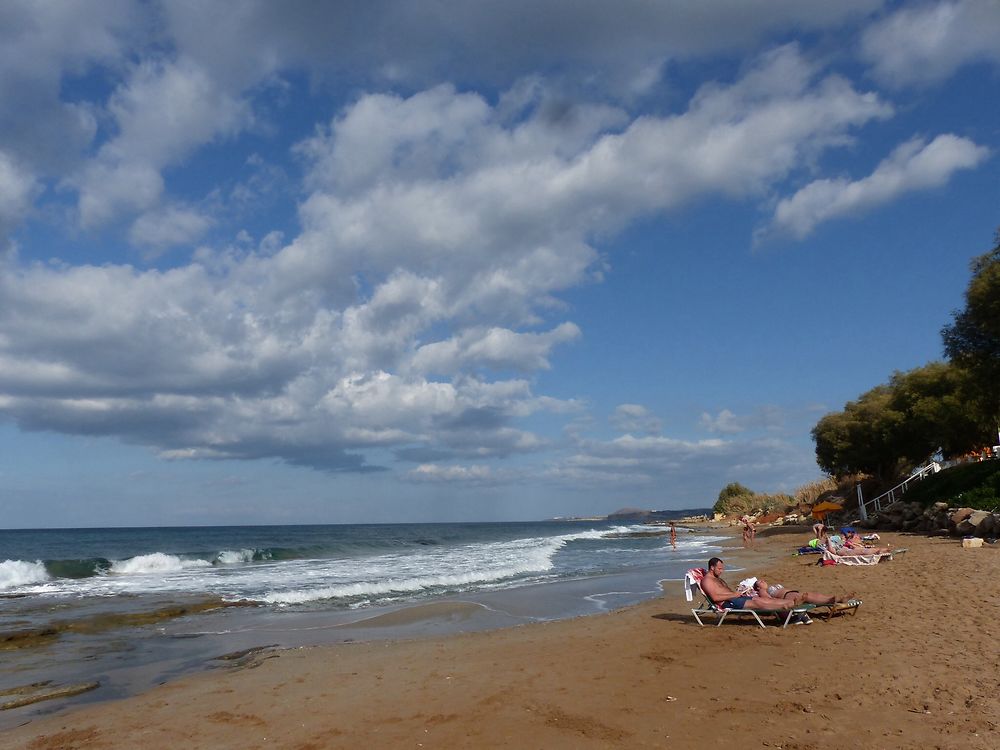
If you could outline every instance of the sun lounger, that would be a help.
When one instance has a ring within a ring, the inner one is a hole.
[[[893,559],[894,552],[883,553],[867,555],[842,555],[833,553],[828,549],[824,549],[820,563],[857,566],[868,565],[875,565],[879,563],[884,559]]]
[[[693,601],[700,596],[703,601],[699,606],[691,610],[696,620],[700,626],[704,626],[701,615],[713,615],[716,619],[716,627],[720,626],[728,615],[750,615],[762,629],[767,628],[760,616],[775,616],[780,619],[784,617],[781,627],[786,629],[794,616],[804,614],[815,608],[815,605],[804,605],[788,610],[766,610],[734,609],[721,607],[712,602],[702,589],[700,585],[701,578],[708,572],[704,569],[690,569],[685,576],[685,594],[688,601]]]

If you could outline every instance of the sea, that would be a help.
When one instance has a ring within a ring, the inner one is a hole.
[[[411,638],[501,627],[600,613],[662,595],[665,587],[718,551],[723,536],[679,526],[675,545],[663,526],[603,521],[544,521],[540,522],[0,530],[0,701],[24,685],[98,683],[99,687],[84,694],[0,712],[0,729],[73,705],[131,695],[184,674],[229,666],[224,656],[266,646],[290,648],[368,640]],[[705,511],[678,511],[678,517]]]

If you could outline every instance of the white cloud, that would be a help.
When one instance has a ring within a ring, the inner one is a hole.
[[[117,134],[102,145],[96,157],[68,182],[78,189],[80,219],[83,227],[94,227],[116,218],[119,214],[149,209],[157,203],[163,190],[162,168],[179,162],[198,147],[216,138],[236,133],[250,122],[249,105],[233,93],[220,88],[208,73],[190,60],[173,61],[142,60],[132,71],[127,81],[118,87],[108,103],[108,110],[118,128]]]
[[[0,412],[25,428],[117,436],[176,458],[273,458],[331,470],[365,470],[374,448],[401,455],[475,459],[550,450],[550,439],[523,428],[517,421],[544,412],[577,413],[580,404],[535,394],[528,379],[494,380],[513,368],[527,374],[548,367],[553,347],[580,337],[580,329],[566,318],[557,293],[598,276],[602,267],[593,239],[642,216],[712,195],[761,196],[806,160],[844,141],[853,129],[892,110],[835,76],[824,78],[793,46],[771,52],[731,83],[703,87],[684,112],[626,120],[618,108],[563,102],[531,84],[492,105],[483,97],[442,86],[408,97],[363,94],[300,148],[312,190],[300,203],[301,233],[282,247],[273,239],[255,248],[246,235],[231,248],[199,250],[194,263],[167,271],[140,271],[126,266],[0,266]],[[195,236],[206,228],[190,210],[169,199],[161,209],[164,167],[187,158],[201,143],[235,132],[248,121],[234,84],[187,60],[148,64],[131,69],[129,80],[111,96],[117,131],[80,175],[83,221],[98,222],[129,212],[149,212],[132,224],[134,240],[161,246]],[[635,443],[624,458],[674,445],[675,451],[716,451],[712,444]],[[645,433],[659,426],[654,416],[635,412],[635,404],[616,415],[636,421]],[[170,109],[174,119],[168,128],[152,115]]]
[[[658,434],[662,429],[662,421],[643,406],[636,404],[620,404],[608,420],[617,431],[636,434]]]
[[[165,207],[142,214],[133,223],[129,231],[129,238],[132,243],[155,250],[163,250],[170,247],[190,243],[200,238],[212,224],[211,218],[195,210],[181,206],[174,205]]]
[[[866,30],[862,38],[862,57],[872,64],[875,76],[884,83],[895,86],[936,83],[943,81],[964,65],[981,61],[1000,64],[1000,4],[992,0],[959,0],[955,2],[927,2],[917,5],[906,5]]]
[[[746,429],[739,421],[734,413],[727,409],[722,409],[714,418],[708,412],[703,412],[700,419],[700,423],[702,428],[710,432],[714,432],[726,434],[733,434],[742,432]]]
[[[812,479],[815,472],[809,451],[775,438],[749,440],[717,439],[691,441],[661,436],[636,437],[628,435],[609,441],[578,440],[575,453],[553,464],[542,476],[549,481],[570,486],[602,486],[610,493],[624,488],[626,493],[655,491],[668,486],[670,492],[652,503],[657,507],[704,507],[712,504],[715,498],[705,494],[705,476],[716,477],[719,490],[732,480],[772,488],[780,483],[803,483]]]
[[[421,346],[413,356],[412,365],[416,371],[428,373],[454,373],[471,367],[484,366],[493,369],[512,369],[526,371],[549,369],[548,355],[555,345],[574,340],[582,334],[574,323],[566,322],[545,333],[517,333],[508,329],[498,328],[467,330],[450,339]]]
[[[433,483],[456,483],[480,485],[485,484],[493,484],[500,480],[500,474],[483,465],[473,465],[465,466],[453,465],[445,466],[434,464],[422,464],[406,473],[405,479],[412,482]]]
[[[13,227],[25,216],[30,208],[33,197],[38,189],[38,184],[34,177],[20,168],[8,154],[0,150],[0,247]]]
[[[889,157],[882,161],[871,175],[860,180],[834,179],[816,180],[780,202],[775,210],[772,225],[773,230],[789,233],[799,239],[806,237],[822,222],[844,216],[857,215],[889,202],[906,193],[943,186],[957,170],[976,168],[988,158],[990,150],[967,139],[947,134],[938,136],[930,144],[917,137],[897,147]]]
[[[698,423],[702,429],[711,433],[728,434],[736,434],[753,430],[766,430],[773,431],[781,429],[784,425],[788,416],[786,411],[773,406],[762,406],[747,414],[738,415],[728,409],[721,409],[714,418],[709,412],[703,412]]]

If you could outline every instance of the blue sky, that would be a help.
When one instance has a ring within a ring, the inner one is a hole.
[[[970,258],[990,248],[1000,219],[1000,5],[989,0],[897,3],[857,0],[833,4],[754,0],[704,2],[164,3],[7,3],[0,10],[0,508],[5,527],[497,520],[608,513],[620,507],[705,507],[732,480],[766,492],[790,491],[819,477],[809,433],[816,420],[893,374],[941,357],[940,329],[963,302]]]

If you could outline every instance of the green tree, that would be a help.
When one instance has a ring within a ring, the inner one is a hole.
[[[856,401],[848,402],[843,411],[829,414],[823,417],[811,431],[816,445],[817,462],[824,471],[833,476],[857,473],[873,474],[880,479],[889,478],[895,474],[900,458],[900,453],[896,444],[905,415],[892,407],[892,388],[887,385],[879,385],[860,396]]]
[[[966,307],[954,313],[953,323],[941,329],[945,353],[954,364],[968,372],[973,385],[971,397],[978,411],[983,430],[980,440],[992,439],[994,430],[1000,433],[1000,232],[997,232],[994,249],[974,259],[971,265],[972,276],[965,295]]]
[[[752,498],[756,493],[736,481],[725,486],[720,492],[716,502],[713,507],[713,511],[719,513],[728,513],[731,508],[742,500]]]
[[[893,439],[895,452],[912,465],[922,463],[940,447],[946,457],[964,453],[981,442],[981,427],[969,395],[973,389],[966,371],[949,363],[933,362],[925,366],[894,374],[889,385],[891,391],[890,408],[904,416]]]

